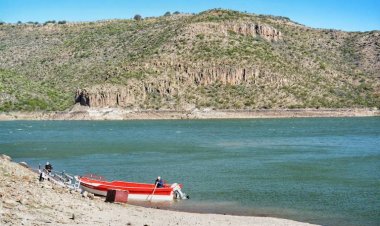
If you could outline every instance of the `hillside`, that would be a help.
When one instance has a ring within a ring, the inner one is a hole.
[[[28,111],[43,110],[52,111],[69,109],[77,102],[94,107],[120,107],[130,109],[162,109],[179,110],[195,108],[236,109],[321,108],[380,107],[380,31],[362,32],[348,32],[310,28],[281,17],[256,15],[226,10],[211,10],[193,15],[174,15],[138,20],[117,20],[81,23],[35,25],[29,24],[0,24],[0,111]]]

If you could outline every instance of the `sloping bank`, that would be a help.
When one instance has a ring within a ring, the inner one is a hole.
[[[10,157],[4,155],[0,155],[0,225],[258,225],[262,226],[269,225],[312,225],[310,224],[283,219],[264,217],[255,217],[206,214],[179,212],[141,207],[137,206],[105,203],[102,198],[94,197],[84,197],[79,193],[57,186],[47,181],[39,182],[36,174],[24,167],[16,163],[12,162]]]
[[[377,109],[321,109],[270,109],[248,110],[224,110],[202,109],[194,109],[186,111],[156,110],[129,110],[118,108],[97,108],[81,107],[75,106],[73,110],[61,112],[6,112],[0,113],[0,121],[3,120],[138,120],[161,119],[237,119],[260,118],[281,118],[304,117],[363,117],[380,116],[380,111]]]

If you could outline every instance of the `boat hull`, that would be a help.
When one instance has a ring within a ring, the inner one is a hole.
[[[163,188],[155,188],[155,184],[149,184],[137,183],[118,181],[110,182],[93,180],[88,178],[80,178],[80,186],[82,190],[98,195],[102,196],[106,196],[108,190],[117,190],[128,191],[128,200],[135,201],[151,201],[155,202],[164,201],[171,201],[175,198],[174,191],[175,187],[181,187],[179,186],[171,186],[166,184]]]

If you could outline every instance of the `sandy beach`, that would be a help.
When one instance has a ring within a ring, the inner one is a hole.
[[[135,206],[127,204],[115,204],[103,202],[105,198],[88,195],[83,195],[78,192],[64,188],[47,181],[39,182],[38,175],[33,172],[29,169],[17,163],[11,161],[11,158],[5,155],[0,155],[0,224],[3,225],[142,225],[242,225],[311,225],[311,224],[288,220],[268,217],[238,216],[211,214],[190,213],[165,210]]]
[[[75,106],[72,110],[60,112],[6,112],[0,113],[0,121],[15,120],[152,120],[187,119],[239,119],[262,118],[291,118],[314,117],[363,117],[380,116],[380,111],[377,109],[295,109],[270,109],[248,110],[224,110],[202,109],[194,109],[186,111],[158,110],[129,110],[118,108],[92,108],[80,106]]]

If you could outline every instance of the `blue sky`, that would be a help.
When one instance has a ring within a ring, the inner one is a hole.
[[[231,9],[259,14],[267,14],[288,17],[295,21],[308,26],[316,28],[333,28],[348,31],[359,31],[380,30],[380,0],[207,0],[154,0],[150,1],[146,0],[136,0],[132,1],[128,0],[0,0],[0,21],[15,23],[19,21],[25,22],[30,21],[44,22],[48,20],[87,21],[118,18],[118,19],[131,18],[136,14],[144,16],[158,16],[163,14],[168,11],[172,12],[177,11],[189,13],[196,13],[213,8],[220,8]]]

